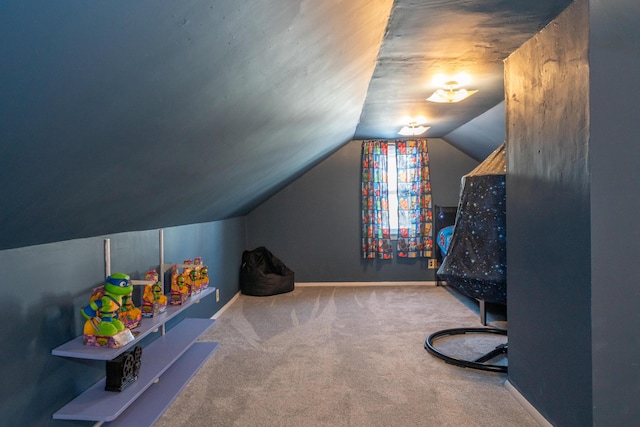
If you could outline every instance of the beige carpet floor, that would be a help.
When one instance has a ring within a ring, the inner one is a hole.
[[[505,388],[506,374],[466,369],[447,364],[424,351],[424,340],[431,333],[445,328],[482,326],[473,304],[441,286],[389,286],[385,287],[298,287],[291,293],[267,297],[240,296],[219,316],[215,324],[201,340],[219,342],[220,346],[158,421],[155,427],[246,426],[509,426],[536,427],[537,423]]]

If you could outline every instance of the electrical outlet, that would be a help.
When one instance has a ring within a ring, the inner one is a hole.
[[[216,302],[219,302],[220,298],[219,290],[217,287],[215,293],[216,298]]]
[[[431,269],[436,269],[437,267],[437,260],[432,258],[428,260],[428,268]]]

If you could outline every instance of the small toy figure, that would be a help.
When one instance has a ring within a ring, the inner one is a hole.
[[[150,270],[145,273],[145,280],[148,281],[152,281],[156,283],[159,281],[158,274],[159,273],[155,270]]]
[[[122,296],[122,308],[120,313],[119,318],[124,324],[128,329],[133,329],[139,326],[142,316],[141,309],[135,307],[131,294]]]
[[[178,268],[176,264],[172,268],[171,300],[171,305],[180,305],[184,303],[189,297],[191,293],[190,288],[187,283],[184,273],[178,275]]]
[[[194,258],[194,263],[197,274],[196,285],[198,289],[197,292],[199,292],[208,287],[209,283],[208,271],[208,267],[203,264],[201,256]]]
[[[183,265],[185,266],[182,271],[182,275],[185,279],[184,282],[188,287],[189,292],[189,296],[196,293],[196,284],[194,280],[193,272],[196,268],[193,259],[188,259],[183,261]]]
[[[196,294],[200,293],[201,289],[200,276],[200,268],[198,267],[199,268],[194,268],[189,271],[189,285],[191,286],[192,294]]]
[[[85,344],[92,345],[97,345],[118,346],[133,339],[131,332],[119,318],[120,313],[122,306],[122,300],[123,296],[130,295],[133,289],[128,275],[120,273],[114,273],[108,277],[103,286],[95,289],[91,296],[89,304],[81,309],[81,314],[86,320],[84,327]],[[125,334],[113,340],[109,340],[108,337],[114,337],[125,331]],[[107,339],[91,339],[91,337],[102,337]]]
[[[200,275],[201,289],[205,289],[209,286],[208,267],[203,265],[200,271]]]
[[[194,287],[192,282],[192,278],[191,274],[192,270],[191,268],[184,268],[181,274],[178,276],[179,286],[184,287],[188,290],[187,295],[190,296],[195,293],[194,291]],[[179,278],[181,277],[182,279]]]
[[[157,282],[152,285],[145,285],[143,296],[142,313],[143,317],[152,317],[166,311],[167,303],[167,297],[163,294],[161,283]]]

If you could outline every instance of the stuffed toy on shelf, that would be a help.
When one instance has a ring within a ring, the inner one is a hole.
[[[154,270],[149,270],[145,276],[145,280],[154,282],[156,283],[145,285],[143,293],[142,316],[145,317],[153,317],[166,311],[167,305],[167,297],[163,293],[163,289],[162,285],[158,280],[158,273]]]
[[[178,265],[172,266],[171,285],[171,294],[170,305],[181,305],[187,301],[191,295],[191,291],[184,273],[178,273]]]
[[[114,273],[107,278],[103,286],[96,288],[92,293],[89,304],[81,308],[81,314],[86,320],[84,327],[84,343],[88,345],[114,347],[119,347],[133,340],[131,332],[120,319],[123,302],[123,297],[131,295],[133,288],[128,275],[121,273]]]

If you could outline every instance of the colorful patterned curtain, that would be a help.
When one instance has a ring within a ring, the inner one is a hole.
[[[410,258],[425,257],[431,257],[433,248],[432,231],[432,207],[428,149],[426,140],[417,140],[413,141],[396,141],[397,172],[398,176],[398,234],[397,251],[398,257]]]
[[[390,237],[387,164],[388,160],[388,143],[384,141],[363,141],[362,149],[362,246],[363,258],[372,258],[391,259],[393,255]]]

